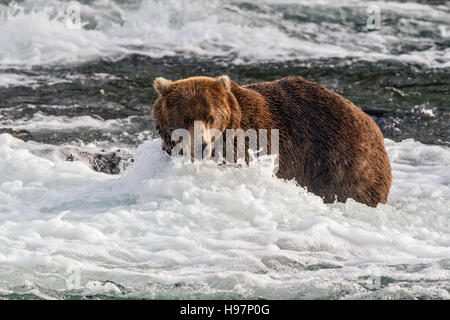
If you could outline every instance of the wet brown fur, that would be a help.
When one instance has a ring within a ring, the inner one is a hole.
[[[228,128],[255,129],[279,129],[279,144],[280,166],[276,176],[287,180],[295,179],[297,183],[323,198],[325,202],[344,202],[349,198],[373,207],[386,202],[392,180],[390,163],[385,150],[382,133],[371,118],[347,99],[318,84],[299,77],[290,77],[275,81],[240,86],[225,76],[218,78],[196,77],[168,83],[155,82],[155,87],[160,94],[154,105],[153,118],[156,128],[163,139],[163,149],[170,150],[173,145],[170,138],[171,129],[180,127],[181,119],[180,110],[196,120],[204,120],[212,116],[219,119],[213,126],[222,131]]]

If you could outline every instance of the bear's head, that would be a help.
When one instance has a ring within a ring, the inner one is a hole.
[[[203,156],[207,157],[211,155],[211,145],[215,139],[211,132],[218,132],[222,133],[227,129],[235,129],[239,127],[241,114],[238,103],[231,91],[232,85],[235,85],[228,76],[221,76],[216,78],[204,77],[194,77],[176,81],[172,81],[159,77],[154,80],[154,87],[159,95],[154,104],[152,114],[156,129],[160,135],[163,141],[163,148],[170,154],[176,142],[172,141],[172,133],[177,129],[183,129],[189,132],[191,139],[188,144],[191,151],[191,155],[194,156],[194,134],[194,123],[197,129],[201,127],[201,144]],[[182,141],[179,143],[184,143],[187,141]]]

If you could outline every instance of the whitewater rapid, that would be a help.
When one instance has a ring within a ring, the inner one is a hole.
[[[210,165],[183,165],[174,161],[161,151],[160,140],[145,141],[135,152],[136,162],[118,177],[95,172],[85,162],[64,162],[58,154],[59,147],[20,141],[7,134],[1,134],[0,142],[0,295],[26,294],[49,298],[90,295],[159,298],[181,297],[302,298],[408,298],[415,297],[450,299],[448,291],[450,275],[450,151],[447,147],[426,145],[410,140],[397,143],[387,139],[386,146],[392,163],[394,180],[388,203],[373,209],[349,199],[346,203],[324,204],[320,198],[299,187],[292,181],[283,181],[271,175],[272,168],[261,165],[248,168],[220,168]],[[379,285],[374,291],[372,282]]]
[[[285,1],[263,0],[253,3],[214,0],[205,2],[198,0],[186,2],[173,0],[161,1],[151,0],[131,1],[96,0],[92,1],[27,0],[8,5],[0,3],[0,42],[4,44],[0,50],[0,66],[28,67],[35,65],[78,63],[100,58],[119,59],[130,54],[138,54],[156,58],[181,55],[185,57],[221,57],[234,64],[253,63],[263,61],[280,61],[328,58],[350,58],[374,61],[386,59],[422,64],[431,67],[445,68],[450,66],[450,49],[445,44],[450,34],[449,24],[450,8],[444,4],[437,6],[414,3],[386,2],[348,0],[336,2],[330,1]],[[376,32],[368,32],[367,21],[374,6],[380,10],[382,28]],[[74,8],[79,15],[78,19],[73,18]]]

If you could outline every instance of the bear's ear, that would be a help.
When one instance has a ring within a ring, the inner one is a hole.
[[[216,80],[224,89],[228,91],[231,90],[231,81],[230,77],[226,75],[222,75],[222,76],[216,78]]]
[[[154,80],[153,85],[154,87],[160,96],[163,96],[167,94],[170,90],[170,88],[173,82],[164,78],[160,77],[158,77]]]

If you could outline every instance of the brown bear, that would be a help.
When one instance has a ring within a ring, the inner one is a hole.
[[[251,84],[242,87],[226,76],[214,77],[194,77],[173,82],[162,78],[155,79],[154,86],[159,95],[153,107],[152,114],[156,129],[162,137],[164,150],[170,152],[174,145],[170,135],[175,128],[183,128],[192,133],[193,121],[202,121],[202,130],[215,129],[223,132],[227,129],[279,129],[279,168],[276,174],[279,178],[290,180],[295,179],[297,183],[313,193],[322,197],[325,202],[344,202],[349,198],[373,207],[386,202],[392,179],[390,163],[384,146],[383,135],[373,120],[358,107],[348,100],[324,87],[301,77],[288,77],[276,81]],[[203,136],[203,143],[207,145],[213,142]]]

